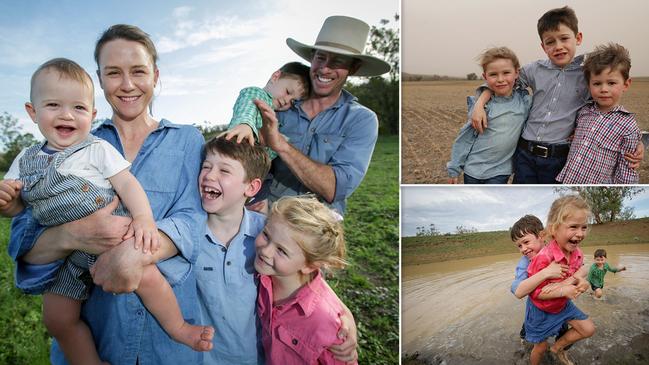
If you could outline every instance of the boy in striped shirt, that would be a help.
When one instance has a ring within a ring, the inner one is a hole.
[[[639,180],[638,173],[629,166],[629,162],[624,157],[624,153],[632,153],[636,150],[641,134],[634,115],[619,104],[623,94],[629,87],[631,82],[629,75],[631,64],[628,51],[619,44],[598,45],[593,52],[589,54],[583,66],[584,73],[593,100],[580,109],[577,116],[575,133],[566,164],[557,177],[557,181],[567,184],[637,184]]]

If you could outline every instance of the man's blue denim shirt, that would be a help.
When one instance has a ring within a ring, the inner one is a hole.
[[[163,119],[157,128],[145,140],[130,169],[147,193],[158,228],[171,238],[179,251],[179,255],[158,263],[158,267],[172,286],[184,317],[189,323],[196,323],[199,313],[195,273],[191,270],[200,251],[198,242],[204,230],[206,216],[201,206],[197,180],[200,169],[203,138],[195,127],[176,125]],[[135,364],[138,360],[140,365],[159,364],[186,364],[202,362],[202,354],[172,340],[163,330],[134,293],[113,296],[95,286],[90,297],[83,305],[82,316],[91,329],[100,358],[113,364]],[[19,258],[30,250],[44,229],[32,218],[30,210],[26,210],[14,219],[12,226],[9,253],[16,262],[16,286],[26,292],[34,294],[42,292],[48,282],[52,281],[62,260],[47,265],[28,265]],[[120,153],[124,154],[120,138],[111,120],[107,120],[92,133],[111,143]],[[67,364],[57,344],[54,340],[50,359],[53,364]]]
[[[286,136],[291,144],[304,155],[317,162],[331,166],[336,178],[335,196],[331,206],[341,214],[345,212],[346,200],[361,183],[369,165],[378,134],[378,119],[374,112],[358,103],[353,95],[344,90],[334,105],[316,115],[311,121],[301,107],[302,102],[298,100],[289,110],[278,113],[279,131]],[[270,200],[275,202],[280,196],[305,194],[310,192],[293,174],[280,157],[273,160],[273,180],[270,192]]]

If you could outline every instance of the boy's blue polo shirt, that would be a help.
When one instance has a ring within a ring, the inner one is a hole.
[[[520,284],[520,283],[528,278],[528,274],[527,270],[530,262],[529,258],[525,256],[522,256],[517,265],[515,271],[515,278],[511,286],[511,291],[513,295]]]
[[[204,364],[264,364],[264,357],[260,333],[261,329],[257,314],[257,281],[254,268],[255,252],[255,238],[263,229],[266,219],[264,215],[245,209],[239,231],[227,247],[214,236],[207,225],[200,241],[200,253],[195,267],[200,307],[200,316],[199,323],[213,325],[215,329],[212,352],[205,353]]]

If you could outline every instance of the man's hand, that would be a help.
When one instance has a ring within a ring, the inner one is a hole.
[[[471,120],[473,128],[481,135],[488,126],[487,116],[484,107],[491,97],[492,93],[490,89],[485,89],[480,95],[476,101],[474,105],[473,111],[471,115]]]
[[[247,206],[246,207],[249,211],[254,211],[267,216],[269,211],[268,199],[263,199],[265,200],[258,201],[254,203]]]
[[[254,135],[252,129],[249,125],[245,124],[239,124],[231,129],[221,133],[218,137],[224,136],[226,140],[230,140],[231,138],[236,137],[235,141],[238,143],[245,141],[250,144],[254,146],[255,142]]]
[[[628,161],[629,165],[630,168],[636,170],[640,167],[642,160],[643,162],[645,146],[642,142],[639,142],[637,146],[636,151],[633,153],[625,153],[624,158]]]
[[[135,291],[139,286],[143,271],[145,265],[153,263],[153,255],[146,254],[139,250],[133,250],[134,238],[130,238],[113,248],[105,252],[99,256],[94,266],[90,267],[90,272],[96,285],[101,286],[104,291],[114,293],[127,293]]]
[[[261,129],[259,130],[260,142],[274,150],[279,154],[283,147],[287,142],[285,138],[283,138],[279,131],[279,123],[275,112],[271,106],[260,100],[256,99],[254,102],[261,114],[263,123]]]

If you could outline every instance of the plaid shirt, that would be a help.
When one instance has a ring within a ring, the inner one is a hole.
[[[640,131],[635,120],[635,116],[619,105],[607,113],[601,113],[595,103],[589,103],[578,112],[575,136],[570,148],[567,163],[556,179],[566,184],[637,184],[639,180],[638,173],[629,167],[628,163],[624,158],[624,154],[634,152],[640,139]]]

